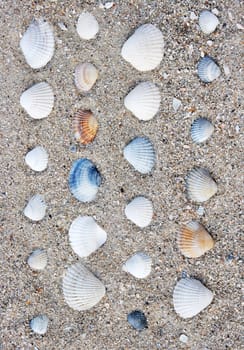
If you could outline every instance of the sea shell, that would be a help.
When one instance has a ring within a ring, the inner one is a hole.
[[[139,252],[130,257],[122,267],[123,271],[127,272],[131,274],[135,277],[141,279],[146,277],[150,274],[152,261],[150,257],[146,254],[141,252]]]
[[[199,25],[201,29],[204,34],[210,34],[215,31],[216,27],[218,26],[219,22],[218,18],[210,11],[206,10],[205,10],[201,12],[199,18]]]
[[[199,62],[197,67],[198,75],[201,81],[202,81],[205,83],[209,83],[213,81],[219,77],[221,73],[219,66],[216,63],[213,58],[209,57],[210,56],[206,56],[202,58],[201,58]]]
[[[126,97],[124,101],[125,107],[129,110],[140,120],[146,121],[151,119],[155,116],[159,109],[160,105],[160,100],[161,100],[159,88],[154,84],[150,82],[142,82],[133,89]]]
[[[54,40],[54,36],[52,28],[44,19],[40,19],[38,20],[34,20],[30,25],[24,34],[20,42],[20,46],[23,53],[27,62],[30,66],[30,67],[34,69],[38,69],[44,67],[51,59],[54,53],[54,47],[55,45]]]
[[[183,318],[191,318],[199,313],[209,305],[212,301],[213,297],[213,293],[208,289],[199,281],[195,279],[191,278],[182,278],[176,285],[174,289],[173,296],[173,300],[174,308],[177,314],[178,314]]]
[[[135,198],[126,206],[125,211],[125,213],[126,217],[138,226],[142,228],[143,228],[149,225],[152,219],[153,213],[153,209],[152,202],[148,199],[142,196],[139,196]]]
[[[214,130],[214,126],[213,125],[210,121],[205,118],[197,118],[193,123],[191,127],[191,134],[192,140],[196,143],[201,143],[207,140],[212,134]]]
[[[79,255],[79,257],[86,257],[90,255],[90,254],[94,252],[105,243],[107,238],[107,234],[96,222],[92,217],[88,216],[78,216],[72,223],[69,230],[69,239],[71,246],[75,253]]]
[[[83,13],[81,13],[78,19],[77,26],[77,31],[79,35],[82,39],[88,40],[94,38],[98,32],[99,30],[99,25],[95,17],[92,14],[85,12]]]
[[[87,110],[80,110],[74,115],[73,125],[75,133],[75,138],[81,143],[85,145],[92,142],[96,136],[98,128],[98,122],[96,118],[91,111]]]
[[[53,108],[54,104],[54,96],[53,91],[50,85],[46,82],[42,82],[34,85],[30,88],[24,92],[22,94],[20,98],[20,103],[21,105],[29,115],[31,117],[34,119],[42,119],[47,117],[51,112]]]
[[[90,309],[94,306],[102,299],[105,294],[105,288],[101,281],[94,276],[89,270],[80,263],[76,263],[69,268],[68,269],[64,278],[63,279],[63,291],[65,300],[70,307],[76,310],[82,311]]]
[[[44,147],[38,146],[37,146],[26,154],[25,159],[26,164],[33,170],[39,172],[43,171],[44,170],[47,168],[48,160],[48,156],[47,152]]]
[[[217,191],[217,184],[212,178],[208,170],[203,168],[197,168],[190,171],[187,176],[186,182],[186,186],[188,198],[194,201],[199,202],[204,202],[211,198]]]
[[[134,328],[140,331],[146,328],[148,328],[148,325],[147,320],[145,315],[142,311],[136,310],[128,314],[127,319],[128,323]]]
[[[209,250],[213,248],[214,244],[214,240],[204,227],[199,223],[193,220],[183,227],[181,231],[178,236],[178,240],[177,241],[179,249],[183,255],[189,258],[195,258],[199,257]]]
[[[47,316],[45,315],[40,315],[34,318],[30,321],[30,327],[32,330],[33,331],[38,334],[43,335],[47,332],[47,329],[49,320]]]
[[[75,161],[72,166],[69,177],[69,187],[71,192],[78,201],[85,202],[90,202],[94,200],[96,196],[99,187],[101,183],[101,176],[99,172],[94,163],[89,160],[85,158],[82,158]]]
[[[27,205],[24,210],[24,215],[28,218],[33,221],[39,221],[43,219],[45,215],[46,211],[46,204],[44,200],[44,197],[38,194],[36,195],[34,195],[29,201]]]
[[[140,71],[148,71],[153,69],[157,67],[160,63],[163,57],[164,51],[164,42],[162,32],[152,24],[145,24],[136,29],[136,30],[132,36],[125,42],[122,48],[121,54],[123,58],[127,61],[135,68]]]
[[[47,258],[47,253],[45,250],[41,249],[37,249],[32,252],[27,261],[27,262],[31,269],[36,270],[42,270],[46,268],[47,262],[48,256]]]
[[[138,171],[143,174],[145,174],[149,173],[152,169],[155,163],[155,159],[156,157],[154,148],[150,140],[145,137],[136,137],[125,147],[123,153],[126,160]]]
[[[75,84],[78,90],[85,92],[89,91],[92,88],[96,81],[98,77],[98,71],[94,65],[90,63],[84,63],[76,66],[75,71]]]

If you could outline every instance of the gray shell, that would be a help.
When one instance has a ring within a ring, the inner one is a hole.
[[[197,118],[193,123],[191,127],[191,134],[192,140],[196,143],[201,143],[207,140],[212,134],[214,130],[214,127],[210,121],[204,118]]]
[[[221,73],[219,66],[216,63],[213,58],[209,57],[210,56],[205,56],[199,61],[197,69],[200,80],[205,83],[209,83],[213,81],[219,77]]]

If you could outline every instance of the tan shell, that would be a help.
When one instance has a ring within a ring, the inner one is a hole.
[[[89,63],[78,64],[75,70],[75,84],[78,90],[82,92],[86,92],[90,90],[92,88],[96,81],[98,77],[98,71],[96,67],[93,64]]]
[[[98,122],[96,118],[91,111],[87,110],[80,110],[75,114],[74,118],[73,123],[75,134],[75,138],[81,143],[85,145],[92,142],[94,139],[97,133],[98,127]]]

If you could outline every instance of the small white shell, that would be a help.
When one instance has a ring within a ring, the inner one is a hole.
[[[141,279],[146,277],[150,274],[152,261],[150,257],[146,254],[141,252],[139,252],[130,257],[122,267],[123,271],[127,272],[131,274],[135,277]]]
[[[44,270],[47,264],[47,252],[42,249],[37,249],[32,252],[27,261],[27,262],[31,269],[36,270]]]
[[[163,57],[164,49],[164,42],[162,32],[152,24],[145,24],[136,29],[136,30],[132,36],[125,42],[122,48],[121,54],[124,59],[130,63],[135,68],[140,71],[148,71],[153,69],[157,67],[160,63]]]
[[[101,281],[96,278],[91,272],[80,263],[76,263],[69,268],[68,269],[64,278],[63,279],[63,291],[65,300],[70,307],[76,310],[82,311],[90,309],[94,306],[102,299],[105,294],[105,288]]]
[[[159,88],[154,84],[150,82],[143,82],[136,86],[125,98],[124,103],[125,107],[129,110],[140,120],[146,121],[151,119],[155,116],[158,111],[160,106],[160,102],[161,98]]]
[[[54,36],[52,28],[47,22],[42,19],[34,20],[30,25],[24,34],[20,42],[20,46],[23,53],[28,64],[34,69],[38,69],[44,67],[51,59],[54,53]]]
[[[38,146],[37,146],[26,154],[25,159],[26,164],[33,170],[39,172],[43,171],[44,170],[47,168],[48,160],[48,156],[47,152],[44,147]]]
[[[142,228],[143,228],[149,225],[152,219],[153,213],[153,209],[152,202],[148,199],[144,197],[140,196],[135,198],[127,205],[125,209],[125,213],[126,217],[138,226]]]
[[[45,215],[46,211],[46,207],[47,207],[45,202],[43,196],[37,194],[30,199],[27,205],[24,210],[24,215],[31,220],[35,221],[39,221],[43,219]]]
[[[107,238],[107,234],[96,222],[92,217],[88,216],[78,216],[72,223],[69,230],[69,239],[71,246],[75,253],[79,255],[79,257],[86,257],[90,255],[90,254],[94,252],[105,243]]]
[[[30,321],[30,327],[32,330],[33,331],[38,334],[43,335],[46,333],[48,325],[49,320],[47,316],[45,315],[40,315],[34,318]]]
[[[83,92],[87,92],[88,91],[92,88],[96,81],[98,77],[98,71],[94,65],[90,63],[88,63],[78,64],[75,70],[75,84],[78,90]]]
[[[186,182],[186,186],[188,198],[194,201],[199,202],[204,202],[211,198],[217,191],[217,184],[212,178],[208,170],[203,168],[197,168],[190,171],[187,176]]]
[[[182,103],[179,99],[175,98],[174,97],[172,103],[173,109],[176,113],[177,111],[180,107]]]
[[[211,12],[207,10],[205,10],[201,12],[199,18],[199,25],[201,29],[204,34],[210,34],[215,31],[216,27],[218,26],[219,22],[218,18]]]
[[[85,12],[80,14],[77,24],[77,31],[79,35],[82,39],[88,40],[94,38],[98,32],[99,30],[99,25],[96,19],[92,14]]]
[[[205,56],[199,61],[197,69],[200,80],[204,82],[205,83],[209,83],[213,81],[219,77],[221,73],[219,66],[216,63],[211,57],[207,56]]]
[[[208,289],[199,281],[195,279],[191,278],[183,278],[177,283],[174,289],[173,296],[173,300],[174,308],[177,314],[178,314],[183,318],[190,318],[198,314],[204,309],[212,302],[213,298],[213,293]]]
[[[207,140],[212,134],[214,130],[214,127],[210,121],[209,121],[205,118],[197,118],[193,123],[191,127],[191,134],[192,140],[196,143],[201,143]]]
[[[53,91],[50,85],[44,81],[40,83],[36,84],[24,92],[22,94],[20,98],[20,104],[33,119],[42,119],[47,117],[51,112],[53,108],[54,104],[54,96]]]

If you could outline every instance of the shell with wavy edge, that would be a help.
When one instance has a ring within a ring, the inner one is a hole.
[[[202,82],[206,83],[210,83],[212,82],[220,76],[221,72],[219,67],[213,58],[209,57],[210,56],[206,56],[202,58],[201,58],[198,64],[197,68],[198,76]]]
[[[149,225],[151,222],[153,214],[153,207],[152,202],[148,199],[142,196],[139,196],[135,198],[126,206],[125,211],[125,213],[126,217],[139,227],[143,228]]]
[[[213,125],[210,121],[205,118],[197,118],[193,123],[191,127],[191,134],[192,140],[196,143],[201,143],[206,141],[212,134],[214,130],[214,126]]]
[[[44,198],[42,195],[36,194],[29,200],[24,210],[24,215],[28,218],[33,221],[39,221],[43,219],[45,215],[47,206],[45,202]]]
[[[187,175],[186,181],[186,185],[187,195],[190,200],[197,202],[204,202],[210,199],[217,191],[217,184],[212,178],[208,170],[203,168],[195,168],[190,171]]]
[[[82,144],[86,145],[90,143],[95,139],[98,129],[98,123],[97,119],[91,111],[87,110],[79,110],[75,115],[73,119],[73,126],[75,134],[74,134],[77,141],[78,141]]]
[[[219,23],[220,23],[218,19],[212,12],[207,10],[203,10],[200,14],[199,19],[199,25],[201,29],[204,34],[210,34],[214,32]]]

